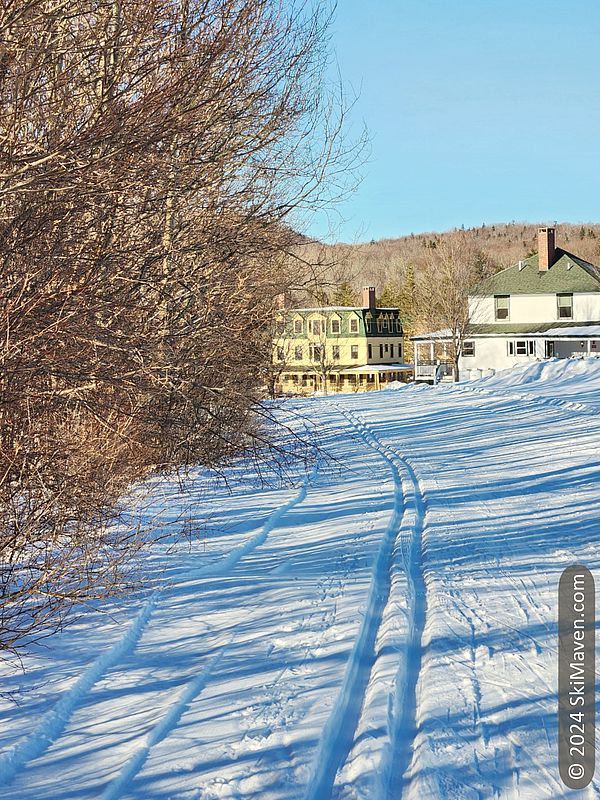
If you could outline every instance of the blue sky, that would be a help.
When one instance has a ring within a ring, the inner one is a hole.
[[[454,227],[515,220],[534,221],[600,221],[600,2],[594,0],[396,0],[339,0],[331,41],[343,80],[360,95],[351,115],[357,129],[364,121],[371,135],[370,156],[362,171],[364,178],[356,193],[342,203],[331,220],[332,231],[324,219],[314,222],[310,232],[327,240],[360,241]]]

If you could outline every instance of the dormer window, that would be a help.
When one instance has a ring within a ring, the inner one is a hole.
[[[310,332],[314,335],[320,335],[325,333],[325,320],[319,319],[314,319],[309,321],[309,328]]]
[[[572,293],[562,293],[557,295],[557,310],[559,319],[573,319],[573,297]]]
[[[294,334],[302,334],[303,332],[303,320],[301,319],[295,319],[293,323],[293,326]]]
[[[331,322],[331,330],[332,334],[339,334],[340,332],[340,320],[338,319],[332,319]]]
[[[495,320],[509,320],[510,296],[506,295],[498,295],[494,296],[495,312]]]
[[[358,333],[359,331],[359,322],[357,318],[355,317],[351,317],[350,320],[350,333]]]

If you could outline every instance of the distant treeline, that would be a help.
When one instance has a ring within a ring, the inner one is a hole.
[[[452,251],[452,260],[469,262],[469,270],[455,269],[456,281],[468,284],[460,288],[466,291],[481,278],[505,268],[537,252],[537,232],[539,227],[549,223],[523,223],[511,222],[440,232],[429,232],[356,244],[317,245],[308,243],[303,247],[314,261],[317,250],[323,267],[320,287],[298,291],[290,302],[351,305],[360,302],[361,286],[376,285],[378,300],[382,305],[396,305],[401,308],[405,328],[409,334],[437,324],[444,325],[445,314],[436,312],[432,307],[431,298],[438,280],[440,261],[448,261],[448,250]],[[554,223],[557,233],[557,246],[568,250],[594,263],[600,262],[600,223]]]

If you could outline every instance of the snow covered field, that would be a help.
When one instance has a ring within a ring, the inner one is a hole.
[[[539,363],[471,384],[430,388],[412,386],[378,393],[289,400],[285,413],[295,426],[317,431],[321,452],[306,469],[299,461],[289,485],[278,487],[274,477],[259,487],[246,466],[229,472],[229,486],[201,475],[184,495],[168,480],[153,484],[153,504],[161,523],[181,517],[207,530],[189,549],[158,545],[147,555],[156,582],[151,594],[92,613],[27,656],[25,678],[5,663],[0,667],[3,692],[17,692],[18,704],[3,701],[0,734],[0,797],[15,800],[217,799],[368,800],[599,797],[600,782],[579,793],[567,791],[558,777],[556,736],[557,582],[564,567],[580,561],[600,575],[600,360]]]

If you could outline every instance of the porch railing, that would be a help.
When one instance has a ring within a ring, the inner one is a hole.
[[[436,363],[438,362],[423,362],[417,364],[415,368],[415,379],[438,381],[447,376],[451,376],[453,373],[453,365],[448,362]]]

